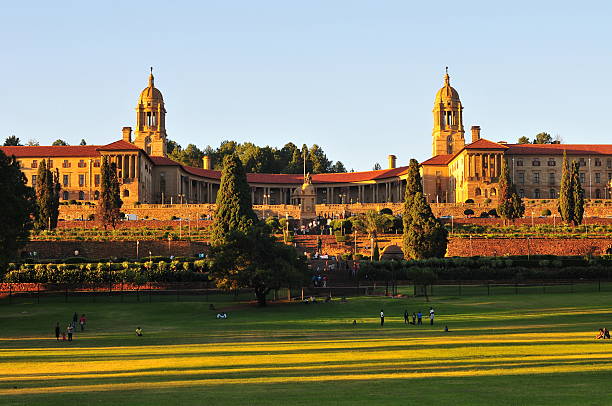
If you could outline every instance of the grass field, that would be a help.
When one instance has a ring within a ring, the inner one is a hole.
[[[226,309],[230,319],[217,321],[205,301],[134,303],[77,302],[68,304],[48,299],[42,304],[0,302],[0,405],[57,405],[61,404],[130,405],[312,405],[437,404],[460,405],[592,405],[612,404],[612,342],[592,339],[600,326],[612,327],[612,292],[566,294],[438,297],[431,300],[437,314],[436,325],[405,326],[402,316],[404,309],[427,312],[429,305],[424,300],[369,297],[315,304],[281,303],[260,309],[245,303],[218,302],[217,307]],[[65,326],[74,312],[86,313],[90,321],[86,332],[76,334],[74,342],[56,342],[52,334],[56,320]],[[384,308],[387,320],[383,329],[379,325],[378,312]],[[145,337],[137,338],[133,332],[137,324],[143,327]],[[441,331],[448,324],[450,332]]]

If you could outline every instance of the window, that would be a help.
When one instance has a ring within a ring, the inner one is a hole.
[[[85,175],[83,174],[79,174],[79,186],[81,187],[85,186]]]
[[[541,198],[540,193],[540,189],[535,189],[534,192],[534,198],[538,199]]]
[[[612,168],[612,159],[607,159],[606,164],[607,168]]]
[[[38,166],[38,164],[37,160],[33,160],[31,166],[31,168],[37,168]]]
[[[532,161],[532,166],[540,166],[540,163],[539,158],[538,160],[537,158]]]
[[[519,192],[519,196],[522,198],[526,197],[525,196],[525,194],[524,189],[520,188],[518,192]]]
[[[86,166],[86,165],[85,161],[81,159],[80,161],[79,159],[78,166],[80,168],[85,168]]]
[[[80,200],[84,200],[85,199],[84,194],[84,192],[83,191],[79,191],[78,195],[78,199]]]
[[[548,166],[556,166],[556,161],[552,158],[551,157],[548,161]]]
[[[523,166],[523,161],[521,160],[517,160],[516,162],[516,166]]]
[[[586,160],[584,158],[580,158],[579,163],[580,167],[582,167],[586,166]]]
[[[554,172],[550,172],[549,175],[549,185],[554,185],[555,183],[555,174]]]
[[[69,193],[68,191],[64,191],[62,194],[62,199],[64,200],[68,200],[69,198]]]
[[[100,192],[96,190],[94,193],[94,199],[97,200],[99,199]]]
[[[554,189],[550,189],[549,191],[549,195],[551,199],[555,199],[556,197],[556,190]]]
[[[93,166],[96,167],[100,167],[101,163],[100,165],[100,160],[98,159],[97,158],[94,162]]]
[[[601,184],[601,173],[595,173],[595,183],[599,184],[600,182]]]
[[[533,183],[535,184],[539,184],[540,182],[540,173],[538,172],[534,172],[533,175]]]
[[[71,163],[67,160],[64,160],[62,164],[62,167],[65,168],[69,168],[71,167]]]
[[[594,165],[597,167],[602,166],[602,163],[600,159],[598,158],[596,158],[595,161]]]
[[[63,176],[63,180],[62,184],[64,187],[68,187],[69,185],[69,175],[64,174]]]
[[[32,175],[32,187],[35,187],[36,186],[37,176],[38,175]]]
[[[525,173],[523,172],[518,172],[518,183],[520,184],[524,184],[525,182]]]
[[[583,172],[579,173],[579,177],[581,184],[584,184],[585,182],[585,174],[586,173]]]
[[[100,174],[96,174],[95,176],[94,174],[94,178],[95,186],[99,186],[100,184],[100,176],[101,176]]]
[[[601,191],[600,189],[596,189],[595,192],[595,198],[601,198]]]
[[[129,197],[129,190],[125,189],[123,192],[123,197]]]

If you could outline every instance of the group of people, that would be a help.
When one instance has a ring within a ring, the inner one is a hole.
[[[608,329],[604,327],[605,328],[600,328],[598,333],[595,338],[598,339],[609,339],[611,338],[610,333]]]
[[[413,312],[411,316],[409,315],[408,310],[404,310],[404,320],[405,324],[418,325],[423,325],[423,313],[419,310],[417,313]],[[430,325],[434,324],[435,313],[433,307],[430,307],[429,314]],[[381,308],[380,315],[380,320],[381,326],[384,326],[384,312]],[[410,322],[410,317],[412,319]]]
[[[64,331],[61,330],[59,321],[56,323],[55,330],[55,336],[57,341],[73,341],[73,336],[77,328],[77,324],[80,325],[80,332],[84,332],[87,321],[85,314],[82,314],[80,318],[76,312],[72,315],[72,320],[68,324]]]

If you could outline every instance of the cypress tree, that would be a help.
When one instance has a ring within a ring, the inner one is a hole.
[[[521,198],[516,191],[516,189],[510,178],[509,171],[505,159],[502,162],[501,172],[502,174],[499,181],[499,189],[497,213],[503,218],[505,223],[508,220],[514,220],[523,216],[525,208]]]
[[[37,179],[35,187],[36,195],[36,205],[35,228],[39,230],[43,230],[47,228],[54,229],[57,227],[57,222],[59,214],[59,200],[60,194],[59,173],[57,169],[54,175],[46,166],[46,160],[41,160],[37,173]]]
[[[217,206],[211,233],[211,241],[213,245],[220,245],[226,242],[228,236],[231,232],[236,231],[246,233],[258,223],[257,217],[252,207],[250,188],[247,182],[246,174],[242,163],[238,157],[232,154],[224,157],[220,188],[217,197],[216,204]]]
[[[407,171],[406,186],[404,198],[403,223],[405,231],[409,228],[411,221],[411,215],[414,196],[418,193],[423,193],[422,179],[420,174],[418,161],[411,159]]]
[[[411,220],[408,228],[404,228],[403,243],[403,250],[405,255],[415,259],[421,259],[435,257],[444,257],[446,253],[448,241],[448,232],[440,222],[435,217],[423,193],[417,192],[412,199],[412,205],[410,215]]]
[[[574,210],[572,179],[570,167],[566,154],[564,151],[562,169],[562,173],[559,196],[558,199],[558,210],[563,221],[569,224],[573,222]]]
[[[571,176],[572,192],[573,208],[572,223],[576,226],[581,224],[583,220],[584,210],[584,191],[581,185],[579,171],[580,166],[578,162],[573,161],[571,167]]]
[[[117,178],[117,171],[115,162],[110,164],[107,157],[103,157],[101,168],[101,189],[100,198],[98,204],[98,214],[101,222],[105,229],[110,224],[114,229],[116,224],[119,221],[121,216],[120,209],[123,203],[120,197],[120,193],[119,182]]]

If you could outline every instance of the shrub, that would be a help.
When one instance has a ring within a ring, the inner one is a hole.
[[[474,215],[474,211],[471,209],[467,209],[464,211],[464,215],[469,216],[470,216]]]
[[[72,205],[76,205],[77,203],[77,201],[73,199],[69,200],[68,204]]]
[[[389,208],[384,208],[380,210],[380,214],[384,214],[393,215],[393,211]]]
[[[488,211],[488,214],[493,217],[498,217],[498,214],[496,209],[492,209]]]
[[[471,199],[466,199],[465,202],[466,203],[470,204],[474,203],[474,200],[470,198]]]
[[[487,218],[489,217],[489,213],[485,211],[481,213],[479,217],[483,218]]]
[[[542,216],[549,216],[553,213],[550,212],[552,211],[548,209],[544,209],[541,213]]]
[[[485,204],[489,204],[493,201],[489,198],[486,198],[484,201]]]

